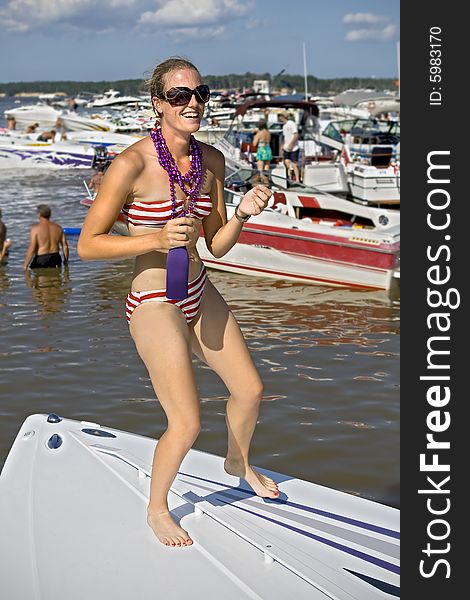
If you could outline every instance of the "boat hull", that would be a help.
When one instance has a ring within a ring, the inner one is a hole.
[[[86,168],[91,168],[94,163],[96,154],[94,150],[90,148],[75,147],[70,144],[65,145],[53,144],[38,144],[24,145],[10,144],[8,145],[0,145],[0,169],[25,168],[55,169]]]
[[[88,131],[113,132],[117,127],[112,123],[103,119],[95,118],[88,118],[78,115],[75,113],[64,113],[61,117],[65,127],[69,131]]]
[[[221,258],[215,258],[208,250],[203,237],[198,240],[197,249],[203,261],[210,267],[225,271],[307,283],[313,283],[376,289],[389,289],[399,262],[399,240],[367,237],[361,229],[338,229],[336,233],[333,227],[323,227],[323,231],[313,231],[314,225],[309,229],[292,228],[285,225],[289,218],[266,211],[261,215],[251,220],[244,225],[238,241],[232,249]],[[230,217],[234,207],[227,206],[228,213]]]
[[[349,265],[329,259],[325,259],[290,255],[273,248],[256,246],[239,243],[221,259],[215,259],[208,251],[204,242],[200,240],[197,246],[199,254],[206,265],[215,269],[235,273],[310,284],[321,284],[348,287],[357,287],[375,289],[390,289],[394,270],[372,268],[354,265]]]
[[[188,584],[193,597],[235,599],[295,598],[301,600],[375,600],[399,596],[399,510],[369,500],[272,471],[260,470],[279,484],[281,498],[269,502],[255,496],[244,483],[224,472],[223,458],[191,449],[182,464],[169,492],[169,508],[195,541],[188,548],[168,548],[159,543],[146,523],[152,458],[157,442],[149,438],[87,422],[31,414],[22,425],[0,475],[0,578],[3,597],[13,600],[44,598],[51,600],[82,600],[86,598],[163,598],[175,600],[188,594]]]

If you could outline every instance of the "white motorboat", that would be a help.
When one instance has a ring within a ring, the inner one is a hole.
[[[331,121],[321,134],[326,137],[344,143],[348,148],[351,159],[363,159],[369,164],[374,157],[385,162],[388,157],[388,162],[393,159],[399,160],[400,125],[399,121],[386,121],[373,118],[346,118],[338,120]],[[374,153],[376,147],[380,150]]]
[[[75,131],[89,130],[104,131],[116,131],[116,125],[110,121],[101,117],[100,115],[92,115],[78,114],[77,112],[65,110],[59,110],[46,104],[38,104],[34,105],[25,105],[4,111],[6,117],[14,116],[20,129],[24,129],[29,125],[38,124],[41,129],[51,129],[58,127],[58,121],[61,120],[63,125],[66,130]]]
[[[211,143],[224,153],[228,169],[251,169],[255,160],[255,150],[251,143],[254,133],[255,127],[247,128],[247,113],[254,111],[253,125],[261,118],[266,118],[260,110],[268,110],[268,128],[271,134],[271,146],[275,162],[271,167],[273,177],[286,179],[287,173],[281,158],[280,139],[282,127],[277,121],[278,109],[295,111],[299,133],[299,144],[302,154],[302,168],[304,184],[324,192],[342,194],[346,195],[350,193],[350,187],[345,166],[340,158],[345,142],[321,136],[318,121],[319,111],[315,102],[296,99],[290,100],[275,99],[270,101],[257,100],[248,102],[237,107],[235,117],[224,137],[212,139]],[[328,145],[328,156],[323,153],[326,141]]]
[[[29,125],[38,124],[40,128],[50,128],[54,127],[58,119],[61,115],[61,111],[57,110],[51,106],[45,104],[37,103],[39,104],[22,105],[16,108],[9,109],[4,112],[5,118],[14,117],[19,128],[25,128]]]
[[[44,168],[48,169],[67,168],[90,168],[95,164],[96,152],[92,147],[72,143],[68,141],[48,142],[37,141],[37,134],[30,135],[13,132],[3,132],[0,136],[0,169],[21,168]]]
[[[143,99],[139,97],[133,96],[121,96],[120,92],[114,89],[110,89],[94,99],[89,106],[96,107],[104,107],[108,108],[115,107],[121,107],[130,104],[139,104]]]
[[[273,205],[246,223],[235,246],[224,257],[216,258],[208,251],[202,235],[198,242],[198,252],[206,265],[220,270],[299,282],[370,288],[387,290],[391,287],[400,263],[400,214],[398,210],[361,205],[332,195],[310,189],[304,186],[281,188],[273,177]],[[226,179],[226,203],[228,218],[233,215],[236,205],[240,200],[240,193],[235,188],[246,191],[243,185],[243,172],[238,171]]]
[[[95,598],[122,600],[160,597],[175,600],[190,594],[193,598],[214,598],[222,596],[227,600],[286,598],[301,600],[385,600],[399,597],[399,510],[290,476],[260,469],[279,483],[280,499],[264,500],[255,496],[239,479],[224,473],[223,458],[192,449],[184,460],[168,495],[171,513],[191,535],[195,544],[185,548],[168,548],[159,543],[145,521],[155,440],[93,423],[37,414],[28,417],[21,427],[0,475],[0,579],[3,598],[10,600],[45,598],[52,600]]]
[[[112,132],[116,131],[116,125],[112,122],[97,115],[88,116],[88,115],[79,114],[73,111],[64,111],[58,116],[62,121],[65,128],[70,131],[97,131]]]
[[[355,162],[351,162],[347,167],[347,175],[351,193],[355,201],[361,202],[367,204],[377,204],[382,205],[389,204],[396,205],[400,204],[400,194],[401,190],[400,181],[400,168],[398,162],[394,162],[383,168]]]
[[[122,151],[142,138],[142,136],[130,135],[110,132],[90,131],[84,131],[67,132],[67,140],[68,140],[76,144],[80,144],[85,146],[105,148],[108,154],[113,158]]]
[[[398,122],[382,122],[372,119],[348,119],[340,121],[332,121],[318,136],[318,140],[324,145],[336,149],[340,153],[341,160],[334,161],[337,166],[345,175],[348,187],[348,192],[353,200],[364,204],[379,205],[390,204],[399,205],[401,196],[399,150],[400,131]],[[303,179],[306,183],[307,172]]]

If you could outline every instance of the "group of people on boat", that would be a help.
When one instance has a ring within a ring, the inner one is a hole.
[[[281,112],[278,116],[279,122],[283,125],[282,130],[282,139],[280,147],[283,163],[286,168],[286,174],[287,178],[295,181],[300,181],[300,172],[298,163],[300,150],[299,141],[299,134],[297,126],[289,113],[285,112]],[[271,163],[273,159],[273,154],[271,146],[271,134],[265,119],[261,119],[258,123],[257,129],[251,142],[256,151],[255,157],[259,180],[265,183],[269,183]]]

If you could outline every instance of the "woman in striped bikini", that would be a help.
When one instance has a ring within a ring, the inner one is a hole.
[[[162,543],[169,546],[187,546],[193,543],[188,533],[173,520],[168,508],[167,495],[183,459],[195,441],[200,430],[200,408],[192,365],[193,352],[220,376],[230,393],[226,411],[228,442],[225,470],[231,475],[245,479],[258,496],[276,499],[279,493],[275,482],[254,470],[249,463],[249,449],[258,416],[262,392],[262,384],[236,320],[224,300],[209,280],[196,250],[201,224],[208,249],[216,258],[225,255],[236,243],[244,223],[251,215],[258,215],[266,206],[272,192],[263,185],[254,187],[243,197],[233,217],[227,220],[223,191],[225,166],[223,154],[211,146],[196,141],[191,134],[198,130],[210,92],[193,63],[181,58],[171,58],[156,66],[149,84],[151,100],[158,119],[151,136],[137,142],[120,154],[109,167],[83,226],[78,245],[79,254],[83,260],[136,257],[131,289],[125,306],[131,334],[139,354],[147,368],[155,391],[168,419],[168,427],[157,444],[153,462],[148,517],[148,523]],[[127,217],[130,237],[108,235],[121,210]]]

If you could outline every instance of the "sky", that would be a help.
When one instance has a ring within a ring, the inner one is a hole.
[[[202,74],[255,73],[304,73],[304,45],[308,73],[320,78],[353,77],[398,77],[397,43],[399,39],[400,0],[19,0],[0,0],[0,82],[51,80],[91,81],[147,78],[155,65],[169,56],[185,56],[195,63]]]

